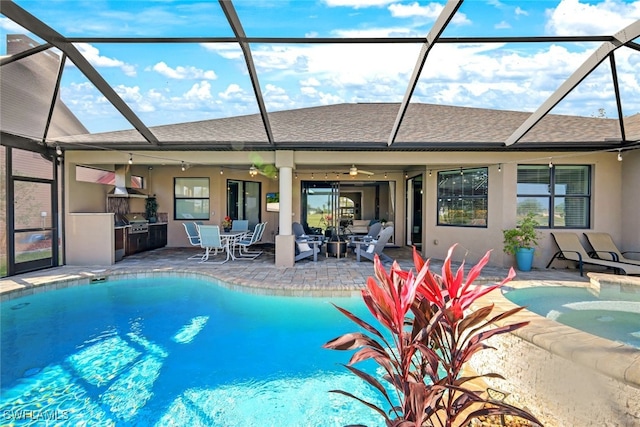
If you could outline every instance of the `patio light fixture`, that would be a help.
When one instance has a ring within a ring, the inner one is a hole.
[[[249,172],[250,176],[255,177],[258,173],[258,169],[254,166],[256,165],[252,165],[249,170]]]

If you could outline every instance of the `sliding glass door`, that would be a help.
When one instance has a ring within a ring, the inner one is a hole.
[[[250,229],[254,228],[257,224],[261,222],[261,185],[259,182],[232,180],[227,180],[227,215],[233,219],[248,220]]]

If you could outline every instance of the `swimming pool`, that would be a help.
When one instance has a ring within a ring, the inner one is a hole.
[[[263,296],[238,292],[202,280],[156,278],[152,279],[118,280],[67,288],[2,302],[0,412],[6,421],[21,425],[39,425],[44,420],[56,420],[65,424],[167,426],[171,425],[244,426],[252,425],[339,426],[359,423],[371,426],[380,425],[380,416],[354,400],[328,391],[332,389],[348,390],[379,405],[383,405],[374,391],[339,364],[348,362],[349,353],[321,349],[322,344],[340,334],[354,330],[354,325],[331,305],[329,300],[367,318],[366,309],[360,298],[301,298]]]
[[[505,291],[504,294],[507,299],[518,305],[526,306],[528,310],[566,325],[595,335],[635,347],[640,349],[640,301],[626,301],[615,299],[600,299],[586,288],[565,286],[538,286]]]

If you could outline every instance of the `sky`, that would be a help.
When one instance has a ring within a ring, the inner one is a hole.
[[[152,126],[259,113],[240,47],[226,43],[119,44],[111,43],[77,43],[75,45],[147,126]],[[533,111],[599,47],[600,43],[477,43],[436,45],[429,54],[411,101],[417,102],[507,110]],[[343,103],[370,102],[402,102],[422,44],[308,44],[251,44],[251,51],[268,112]],[[446,2],[442,1],[352,0],[235,0],[234,5],[248,37],[426,37]],[[17,4],[60,33],[69,37],[226,37],[234,35],[217,1],[125,0],[116,1],[16,0]],[[547,1],[465,0],[441,37],[612,35],[640,18],[640,0],[561,0]],[[92,133],[132,128],[71,62],[67,61],[61,83],[61,98]],[[604,62],[554,109],[552,113],[614,118],[618,116],[609,61]],[[615,54],[624,116],[640,113],[640,52],[622,47]],[[42,42],[4,16],[0,16],[1,54],[6,54],[6,34],[24,33]]]

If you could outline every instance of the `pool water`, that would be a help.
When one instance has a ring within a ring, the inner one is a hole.
[[[534,287],[510,290],[504,293],[506,298],[518,305],[526,306],[528,310],[566,325],[592,334],[635,347],[640,348],[640,300],[625,301],[614,299],[601,300],[585,288],[575,287],[549,286],[551,287]]]
[[[162,278],[124,281],[113,281],[46,292],[4,302],[1,306],[1,386],[0,409],[5,421],[21,425],[41,425],[44,420],[64,425],[209,426],[339,426],[350,424],[383,425],[379,415],[357,401],[328,391],[334,389],[347,390],[383,407],[378,394],[340,365],[348,363],[351,353],[321,349],[322,344],[343,333],[358,330],[356,326],[331,305],[329,300],[370,320],[361,298],[299,298],[262,296],[236,292],[206,281]],[[358,366],[375,374],[375,366],[365,364]]]

